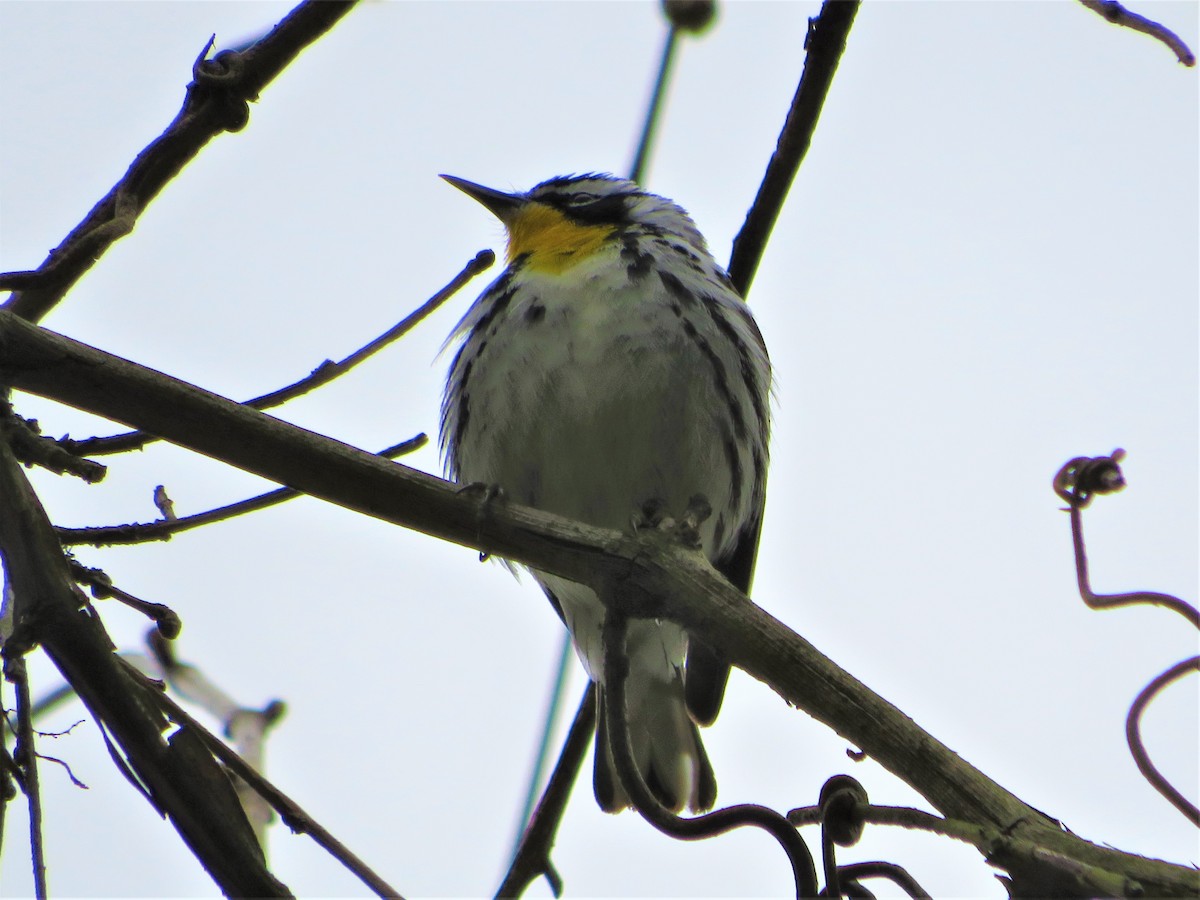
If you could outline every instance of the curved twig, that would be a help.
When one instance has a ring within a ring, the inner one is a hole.
[[[1147,35],[1161,42],[1174,52],[1179,62],[1187,67],[1194,67],[1196,63],[1195,55],[1182,39],[1169,29],[1161,24],[1129,11],[1116,0],[1079,0],[1083,6],[1097,13],[1109,22]]]
[[[1182,616],[1200,630],[1200,611],[1180,598],[1164,593],[1144,591],[1109,594],[1096,594],[1091,588],[1085,544],[1083,539],[1081,510],[1087,507],[1095,496],[1119,491],[1126,485],[1118,463],[1125,457],[1125,450],[1117,449],[1108,456],[1091,458],[1087,457],[1075,457],[1060,468],[1053,481],[1054,490],[1068,505],[1071,525],[1078,589],[1085,604],[1094,609],[1107,609],[1139,604],[1157,605],[1173,610]]]
[[[915,900],[931,900],[930,895],[904,867],[895,864],[881,861],[870,861],[844,865],[839,868],[839,876],[847,881],[859,881],[866,878],[884,878],[901,888],[907,895]]]
[[[1131,707],[1126,720],[1126,734],[1128,745],[1140,772],[1153,787],[1195,825],[1200,828],[1200,809],[1189,801],[1164,777],[1151,760],[1142,741],[1140,731],[1140,721],[1146,707],[1167,687],[1191,671],[1200,671],[1200,656],[1196,656],[1178,663],[1151,681],[1138,695]]]
[[[1093,609],[1109,609],[1140,604],[1160,605],[1179,613],[1195,627],[1200,628],[1200,611],[1180,598],[1163,593],[1142,591],[1103,595],[1097,594],[1091,588],[1082,525],[1082,512],[1096,495],[1120,490],[1126,485],[1119,464],[1126,452],[1118,448],[1108,457],[1077,457],[1067,462],[1056,475],[1052,484],[1058,496],[1068,503],[1079,593],[1086,605]],[[1164,777],[1151,760],[1140,735],[1140,720],[1145,709],[1162,690],[1191,670],[1200,669],[1200,656],[1176,664],[1153,680],[1141,691],[1129,710],[1126,722],[1127,742],[1139,771],[1158,792],[1196,825],[1200,827],[1200,809],[1189,801]]]
[[[634,807],[644,819],[661,832],[676,839],[689,841],[706,839],[740,827],[753,826],[763,829],[774,837],[787,854],[792,867],[797,897],[815,897],[818,893],[815,865],[805,842],[784,816],[768,808],[752,804],[741,804],[690,818],[676,816],[660,804],[646,784],[634,761],[626,714],[626,683],[628,672],[628,658],[625,652],[626,622],[625,617],[610,609],[606,614],[603,633],[604,661],[604,688],[608,693],[604,704],[605,726],[609,732],[615,772]]]

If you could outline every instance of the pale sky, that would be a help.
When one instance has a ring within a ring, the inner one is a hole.
[[[753,598],[999,783],[1088,839],[1183,863],[1200,861],[1195,830],[1139,777],[1123,741],[1126,709],[1145,682],[1197,650],[1197,636],[1166,610],[1088,611],[1076,595],[1068,526],[1049,481],[1066,459],[1126,448],[1128,489],[1088,510],[1084,523],[1098,591],[1153,589],[1197,600],[1198,77],[1150,38],[1114,28],[1075,2],[874,2],[862,8],[821,122],[749,297],[775,363],[776,398],[768,508]],[[482,247],[503,248],[499,223],[436,177],[441,171],[511,190],[568,172],[628,170],[665,27],[654,3],[391,3],[359,7],[263,92],[244,133],[219,137],[175,180],[45,322],[46,327],[236,399],[263,394],[355,349],[424,301]],[[503,873],[558,650],[558,621],[536,587],[465,550],[306,499],[141,548],[77,551],[129,592],[174,607],[185,623],[177,650],[247,706],[284,698],[289,713],[268,740],[267,775],[407,896],[490,895]],[[287,13],[289,3],[80,3],[0,2],[0,270],[35,268],[178,111],[194,58],[214,31],[220,48],[254,37]],[[709,34],[683,44],[647,186],[687,207],[722,262],[752,200],[801,70],[806,20],[819,4],[732,2]],[[175,835],[118,774],[90,720],[39,749],[66,761],[91,790],[76,790],[55,764],[42,766],[50,888],[58,896],[217,896],[216,888]],[[790,890],[791,874],[779,848],[760,832],[675,844],[633,816],[600,813],[583,778],[563,823],[553,857],[570,896],[777,896]],[[812,803],[827,777],[843,771],[861,779],[876,804],[920,805],[919,797],[874,764],[849,761],[845,742],[750,678],[736,674],[719,722],[704,734],[724,803],[755,801],[784,810]],[[498,268],[476,281],[407,339],[341,380],[275,414],[373,451],[437,425],[446,335]],[[165,484],[181,516],[245,497],[271,485],[176,448],[115,457],[99,487],[31,473],[56,524],[75,526],[151,520],[153,486]],[[842,862],[882,858],[905,865],[935,896],[1005,896],[973,849],[874,826]],[[1198,796],[1200,678],[1176,686],[1146,714],[1146,742],[1155,761],[1189,798]],[[366,896],[366,889],[310,841],[274,826],[272,869],[299,896]],[[51,434],[96,435],[124,429],[23,394],[18,407]],[[23,811],[14,804],[6,826],[0,896],[31,892]],[[1197,46],[1195,3],[1132,3]],[[109,601],[98,605],[118,646],[137,650],[146,622]],[[58,673],[34,655],[34,694],[54,689]],[[76,703],[40,726],[55,731],[87,715]],[[408,463],[440,474],[435,441]],[[577,665],[567,704],[573,710],[584,680]]]

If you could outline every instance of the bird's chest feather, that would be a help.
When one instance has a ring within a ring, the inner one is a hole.
[[[471,374],[472,427],[458,450],[461,478],[500,484],[514,500],[609,527],[623,527],[636,504],[655,497],[681,507],[694,492],[708,493],[715,503],[728,491],[717,394],[709,362],[693,335],[689,335],[657,278],[630,285],[622,269],[618,280],[604,269],[563,280],[550,275],[530,277],[510,302],[502,320],[495,321]]]

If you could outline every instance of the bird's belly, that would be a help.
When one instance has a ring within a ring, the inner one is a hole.
[[[634,511],[648,500],[664,501],[668,513],[681,513],[693,495],[703,493],[716,511],[728,504],[732,480],[717,397],[704,371],[690,365],[686,350],[678,346],[647,353],[630,352],[631,348],[610,345],[604,355],[568,357],[561,351],[559,365],[546,365],[547,355],[532,353],[509,374],[508,392],[485,403],[491,431],[487,453],[462,452],[462,479],[498,484],[512,500],[602,527],[626,528]],[[486,467],[470,464],[486,457]]]

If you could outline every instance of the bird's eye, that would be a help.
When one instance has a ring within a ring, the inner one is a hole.
[[[625,221],[626,209],[624,197],[615,194],[602,196],[585,193],[575,193],[564,198],[564,210],[572,217],[582,222],[599,224],[604,223],[619,223]]]

